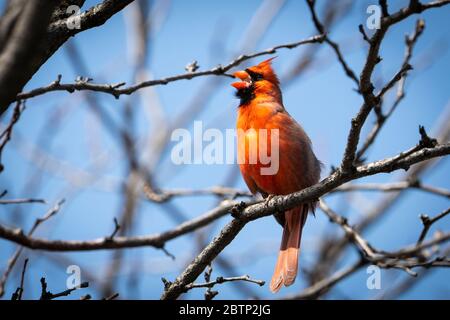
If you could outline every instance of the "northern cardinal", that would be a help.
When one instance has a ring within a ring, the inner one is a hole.
[[[238,135],[238,157],[243,160],[239,165],[243,177],[248,187],[253,194],[259,193],[266,198],[275,195],[284,195],[298,191],[315,184],[319,181],[321,165],[313,152],[310,139],[302,128],[289,114],[283,106],[280,84],[271,64],[272,58],[244,70],[235,72],[234,76],[241,80],[232,84],[237,90],[236,94],[240,99],[240,104],[238,109],[237,130],[245,133]],[[298,257],[302,232],[309,211],[313,211],[316,203],[307,203],[287,211],[275,214],[276,221],[283,227],[283,232],[279,254],[270,286],[270,290],[275,293],[283,286],[290,286],[295,280],[298,268]],[[260,158],[259,150],[262,141],[268,144],[266,150],[269,157],[273,151],[270,146],[274,142],[270,133],[274,129],[278,129],[278,158],[279,162],[277,171],[271,174],[263,174],[261,169],[269,165]],[[257,161],[251,161],[250,148],[251,143],[255,143],[258,147]],[[266,129],[267,135],[258,135],[259,129]]]

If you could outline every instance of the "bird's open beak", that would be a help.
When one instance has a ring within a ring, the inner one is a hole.
[[[233,82],[231,85],[238,90],[249,88],[252,83],[252,81],[250,75],[245,71],[238,71],[233,74],[233,76],[243,81]]]

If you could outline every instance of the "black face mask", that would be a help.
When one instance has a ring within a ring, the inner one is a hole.
[[[236,97],[240,98],[240,106],[248,104],[251,100],[253,100],[255,96],[254,91],[254,87],[253,83],[264,79],[262,75],[262,74],[254,72],[249,69],[245,69],[245,70],[249,75],[252,80],[252,84],[247,88],[238,90],[236,93]]]
[[[246,105],[247,104],[252,100],[255,98],[254,89],[254,85],[252,84],[247,88],[241,89],[236,92],[236,96],[240,99],[240,106]]]
[[[259,81],[264,79],[262,74],[255,72],[254,72],[249,69],[245,69],[245,70],[250,76],[253,82]]]

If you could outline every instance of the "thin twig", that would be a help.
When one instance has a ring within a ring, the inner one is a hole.
[[[188,290],[196,288],[210,288],[218,284],[235,281],[244,281],[254,283],[260,285],[258,286],[263,286],[266,282],[262,280],[251,279],[249,275],[242,275],[244,276],[232,277],[217,277],[215,280],[203,283],[192,283],[185,287],[186,290]]]
[[[415,189],[421,190],[429,193],[448,198],[450,198],[450,190],[433,186],[427,185],[420,182],[411,180],[412,181],[404,181],[389,183],[374,183],[352,184],[346,184],[332,191],[333,193],[338,192],[370,191],[395,192],[400,190]]]
[[[354,173],[344,175],[339,170],[317,184],[301,191],[284,196],[275,196],[269,202],[261,201],[253,205],[248,206],[238,215],[239,219],[234,219],[229,227],[232,236],[228,235],[221,245],[227,244],[247,222],[272,214],[278,211],[292,208],[306,201],[311,201],[349,181],[383,172],[391,172],[395,170],[407,168],[414,164],[425,160],[450,154],[450,143],[427,148],[423,148],[403,157],[396,156],[357,167]],[[13,229],[0,225],[0,237],[33,249],[43,249],[53,251],[72,251],[126,248],[144,246],[152,246],[162,248],[165,242],[203,226],[229,212],[237,203],[231,205],[228,203],[215,209],[201,217],[189,221],[172,230],[160,234],[136,237],[116,237],[111,240],[103,238],[85,241],[59,241],[34,238],[24,235],[22,231]],[[216,250],[214,256],[220,252]]]
[[[434,223],[443,218],[450,213],[450,207],[439,214],[432,218],[428,217],[430,216],[424,214],[420,216],[420,218],[423,224],[423,229],[421,233],[417,242],[418,245],[422,243],[426,236],[430,228]]]
[[[393,113],[405,96],[404,89],[407,72],[412,68],[409,63],[411,59],[414,47],[418,39],[423,32],[425,25],[424,20],[419,19],[416,23],[414,31],[411,36],[405,36],[405,42],[406,46],[403,63],[400,69],[388,83],[388,84],[383,87],[377,97],[381,99],[387,91],[389,91],[397,82],[398,84],[396,98],[392,106],[384,115],[380,112],[377,113],[377,120],[356,155],[356,162],[360,161],[366,152],[375,140],[386,121]],[[381,106],[379,106],[380,110],[381,110]]]
[[[46,280],[43,276],[40,280],[41,284],[41,293],[40,300],[52,300],[61,297],[70,295],[72,292],[82,288],[86,288],[90,286],[88,282],[84,282],[79,285],[79,286],[68,289],[61,292],[57,293],[54,294],[47,290],[47,285]]]
[[[0,205],[19,204],[38,203],[45,204],[47,203],[46,200],[42,199],[24,198],[22,199],[0,199]]]
[[[10,140],[11,139],[14,126],[18,121],[19,120],[21,115],[25,108],[25,106],[21,100],[19,99],[16,103],[15,108],[14,106],[13,114],[9,123],[5,129],[0,135],[0,173],[4,170],[4,166],[2,164],[2,159],[3,151],[6,145]]]
[[[119,293],[115,293],[111,295],[102,299],[103,300],[115,300],[118,296],[119,298]]]
[[[6,282],[24,248],[20,246],[15,252],[11,258],[9,259],[8,264],[0,280],[0,297],[4,296]],[[56,203],[54,207],[53,207],[41,218],[36,219],[32,227],[27,234],[28,237],[31,237],[40,224],[46,221],[55,215],[60,209],[65,200],[63,199]]]
[[[284,299],[299,300],[311,299],[315,299],[326,293],[328,291],[335,285],[339,282],[351,275],[368,263],[362,259],[355,263],[338,271],[331,276],[320,281],[309,287],[305,289],[299,294],[285,297]]]
[[[331,222],[335,223],[341,226],[341,227],[349,238],[358,248],[366,258],[371,258],[375,256],[376,252],[368,242],[353,228],[349,225],[347,219],[339,215],[335,212],[327,205],[323,199],[320,199],[319,204],[320,209],[327,215]]]
[[[57,79],[47,86],[34,89],[28,92],[18,94],[16,99],[20,100],[32,98],[49,92],[58,91],[66,91],[70,93],[77,91],[86,90],[110,94],[117,98],[123,95],[129,95],[140,89],[152,86],[161,85],[166,85],[172,82],[182,80],[188,80],[199,77],[211,75],[220,76],[224,76],[233,78],[235,77],[227,73],[231,69],[239,65],[245,61],[257,57],[276,53],[280,49],[292,49],[305,44],[320,43],[324,40],[324,35],[318,35],[296,42],[279,45],[252,54],[248,54],[241,55],[223,67],[220,65],[212,69],[205,71],[188,72],[183,74],[168,77],[161,79],[144,81],[128,87],[122,88],[125,84],[124,82],[113,84],[98,84],[82,79],[74,83],[62,83],[60,74]]]
[[[199,196],[204,195],[206,196],[211,195],[233,199],[240,197],[253,197],[252,192],[232,188],[222,187],[218,186],[205,189],[199,189],[195,190],[189,189],[167,190],[161,190],[155,191],[148,185],[144,185],[144,193],[147,199],[154,202],[159,203],[163,203],[168,201],[175,197]]]
[[[287,196],[274,196],[269,202],[255,204],[244,209],[240,215],[225,226],[220,233],[197,257],[170,286],[162,295],[162,299],[175,299],[183,292],[183,288],[188,284],[193,282],[213,259],[230,243],[248,222],[274,213],[275,212],[282,211],[319,198],[324,194],[332,190],[342,184],[358,177],[379,173],[383,169],[390,172],[396,168],[409,167],[410,160],[418,155],[430,154],[430,149],[426,148],[400,159],[394,157],[356,168],[354,174],[343,175],[339,170],[319,183],[313,186]],[[450,143],[445,148],[449,148],[446,152],[450,152]]]
[[[168,231],[152,235],[131,237],[115,237],[110,240],[106,237],[88,241],[53,241],[34,238],[24,235],[20,229],[13,229],[0,225],[0,238],[12,236],[12,239],[20,239],[25,240],[24,242],[20,240],[18,243],[34,249],[42,249],[46,246],[49,251],[70,251],[89,250],[112,249],[137,247],[146,246],[152,246],[158,248],[163,248],[165,242],[169,241],[183,235],[205,226],[211,222],[229,213],[231,209],[241,202],[233,201],[226,201],[219,206],[194,219],[187,221]],[[249,203],[252,204],[257,202],[255,200]]]
[[[115,216],[113,220],[114,222],[114,226],[115,226],[113,231],[109,237],[108,236],[108,240],[112,240],[119,230],[120,230],[120,226],[116,217]]]
[[[322,23],[321,23],[315,10],[315,0],[306,0],[315,26],[318,32],[325,35],[324,40],[333,50],[335,53],[337,58],[340,63],[346,74],[350,79],[354,81],[359,90],[359,81],[355,74],[355,72],[350,68],[348,64],[345,60],[341,52],[338,44],[330,39]]]
[[[27,266],[29,259],[28,261],[28,258],[24,260],[24,263],[21,275],[20,285],[13,294],[11,300],[22,300],[22,297],[24,289],[24,279]]]

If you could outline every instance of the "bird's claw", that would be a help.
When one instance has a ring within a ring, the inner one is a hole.
[[[271,200],[276,196],[273,194],[269,194],[265,199],[264,203],[265,207],[268,207],[269,205],[270,200]]]
[[[239,219],[243,210],[246,208],[247,204],[243,201],[241,201],[241,202],[235,205],[231,208],[231,216],[236,219]]]

